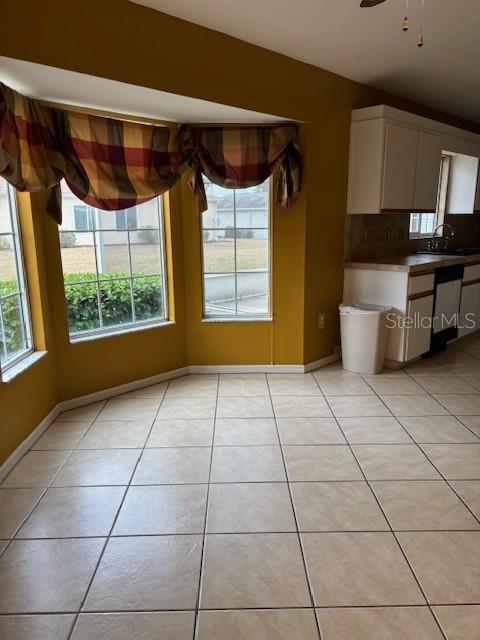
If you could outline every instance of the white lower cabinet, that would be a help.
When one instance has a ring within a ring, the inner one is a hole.
[[[387,305],[392,307],[392,313],[387,316],[388,333],[386,351],[386,364],[394,367],[417,358],[430,350],[434,310],[435,268],[426,266],[425,271],[416,271],[412,273],[375,265],[375,268],[369,268],[360,263],[350,263],[357,266],[347,266],[344,272],[344,292],[343,301],[348,304],[365,304]],[[464,336],[476,330],[480,330],[480,261],[473,256],[473,262],[465,264],[461,292],[459,291],[458,282],[437,283],[436,296],[447,319],[452,318],[453,325],[458,316],[458,337]],[[442,323],[443,329],[449,326]]]
[[[344,302],[348,303],[390,305],[393,312],[387,316],[388,338],[387,336],[386,359],[393,366],[409,361],[429,351],[433,308],[434,270],[412,275],[405,271],[356,268],[346,268],[344,282]]]
[[[434,295],[429,295],[424,297],[414,299],[409,301],[407,311],[407,315],[409,322],[413,322],[413,326],[406,327],[405,348],[405,353],[404,360],[407,361],[418,357],[427,352],[430,348],[431,330],[431,322],[433,311],[433,307]]]
[[[474,331],[480,327],[479,319],[480,307],[480,282],[475,282],[473,283],[464,283],[462,287],[458,325],[458,337],[464,336]]]

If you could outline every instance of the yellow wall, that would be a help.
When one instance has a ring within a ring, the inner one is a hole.
[[[195,199],[183,182],[171,192],[171,220],[174,263],[175,325],[73,345],[68,340],[58,240],[55,224],[45,215],[45,194],[32,196],[37,238],[44,247],[38,257],[47,328],[44,334],[49,356],[8,385],[0,386],[1,459],[20,442],[56,402],[189,364],[294,363],[310,362],[331,354],[338,341],[337,307],[342,295],[342,268],[350,114],[352,108],[385,103],[462,126],[461,121],[241,41],[122,0],[85,0],[81,2],[16,0],[2,6],[2,31],[0,55],[8,56],[277,115],[303,121],[300,136],[305,159],[304,189],[297,205],[289,212],[273,206],[273,267],[272,278],[274,322],[230,323],[202,323],[199,218]],[[326,329],[318,331],[318,312],[326,312]]]
[[[56,404],[58,400],[55,355],[53,349],[49,349],[46,355],[20,376],[7,384],[0,383],[0,463],[26,438]],[[30,198],[28,194],[19,194],[18,200],[19,204],[20,221],[30,302],[30,306],[34,336],[34,346],[36,350],[43,351],[47,345],[52,345],[53,336],[48,298],[45,265],[45,252],[42,229],[45,217],[32,216],[30,205]]]

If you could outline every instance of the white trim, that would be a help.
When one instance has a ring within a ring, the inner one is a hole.
[[[38,362],[47,354],[47,350],[41,351],[32,351],[23,356],[23,357],[14,364],[10,365],[7,369],[0,371],[0,383],[7,384],[11,382],[29,368]]]
[[[86,332],[81,332],[69,335],[69,340],[70,344],[74,345],[101,339],[114,337],[127,334],[175,325],[176,322],[168,319],[162,320],[157,319],[145,324],[139,323],[128,325],[122,325],[123,328],[109,330],[109,329]]]
[[[60,412],[66,411],[106,399],[155,384],[189,374],[189,367],[183,367],[170,371],[127,383],[89,394],[60,402],[58,405]]]
[[[42,420],[39,424],[15,450],[0,467],[0,483],[13,468],[31,448],[61,412],[69,410],[103,400],[125,393],[189,374],[210,373],[302,373],[309,372],[327,365],[340,359],[339,348],[337,346],[334,354],[304,365],[262,365],[195,365],[182,367],[149,377],[127,383],[75,398],[59,402]]]
[[[335,353],[333,354],[307,364],[303,367],[305,373],[310,372],[323,367],[327,365],[340,360],[341,359],[341,355],[338,347],[335,348]]]
[[[259,365],[194,365],[188,367],[190,374],[215,373],[300,373],[304,373],[304,365],[285,365],[261,364]]]
[[[0,483],[4,479],[13,468],[30,449],[41,436],[60,413],[60,404],[57,404],[45,417],[39,424],[12,453],[0,467]]]

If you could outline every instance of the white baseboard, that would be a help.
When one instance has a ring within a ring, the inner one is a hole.
[[[189,367],[187,366],[152,376],[113,387],[89,394],[60,402],[59,407],[60,412],[62,412],[103,400],[132,391],[172,379],[189,374]]]
[[[335,352],[334,354],[330,355],[318,360],[307,364],[303,366],[304,373],[310,372],[323,367],[327,365],[340,360],[341,356],[339,352]]]
[[[304,373],[304,365],[194,365],[188,367],[190,374],[215,373]]]
[[[1,483],[6,476],[42,435],[59,414],[60,412],[60,406],[58,403],[45,417],[38,425],[14,451],[0,467],[0,481]]]
[[[327,365],[340,359],[337,347],[335,354],[304,365],[196,365],[183,367],[160,374],[127,383],[75,398],[60,402],[47,414],[37,426],[0,467],[0,483],[19,461],[31,448],[60,413],[155,384],[189,374],[216,373],[306,373]]]

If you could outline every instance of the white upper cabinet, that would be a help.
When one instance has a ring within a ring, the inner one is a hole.
[[[359,109],[352,112],[350,147],[348,196],[347,213],[352,214],[395,212],[419,212],[436,211],[442,154],[444,150],[459,154],[466,153],[467,148],[473,156],[480,157],[480,136],[475,134],[386,106],[381,106]],[[480,195],[477,193],[477,205],[480,209]],[[467,197],[471,199],[471,188]],[[470,205],[473,212],[473,200]],[[461,207],[466,208],[462,201]]]
[[[382,192],[380,206],[380,211],[410,211],[412,206],[415,184],[415,174],[418,137],[417,131],[396,124],[386,123],[385,132]]]
[[[413,209],[415,212],[436,211],[437,203],[442,152],[442,136],[421,131],[419,131],[416,161],[416,177],[413,204]]]

